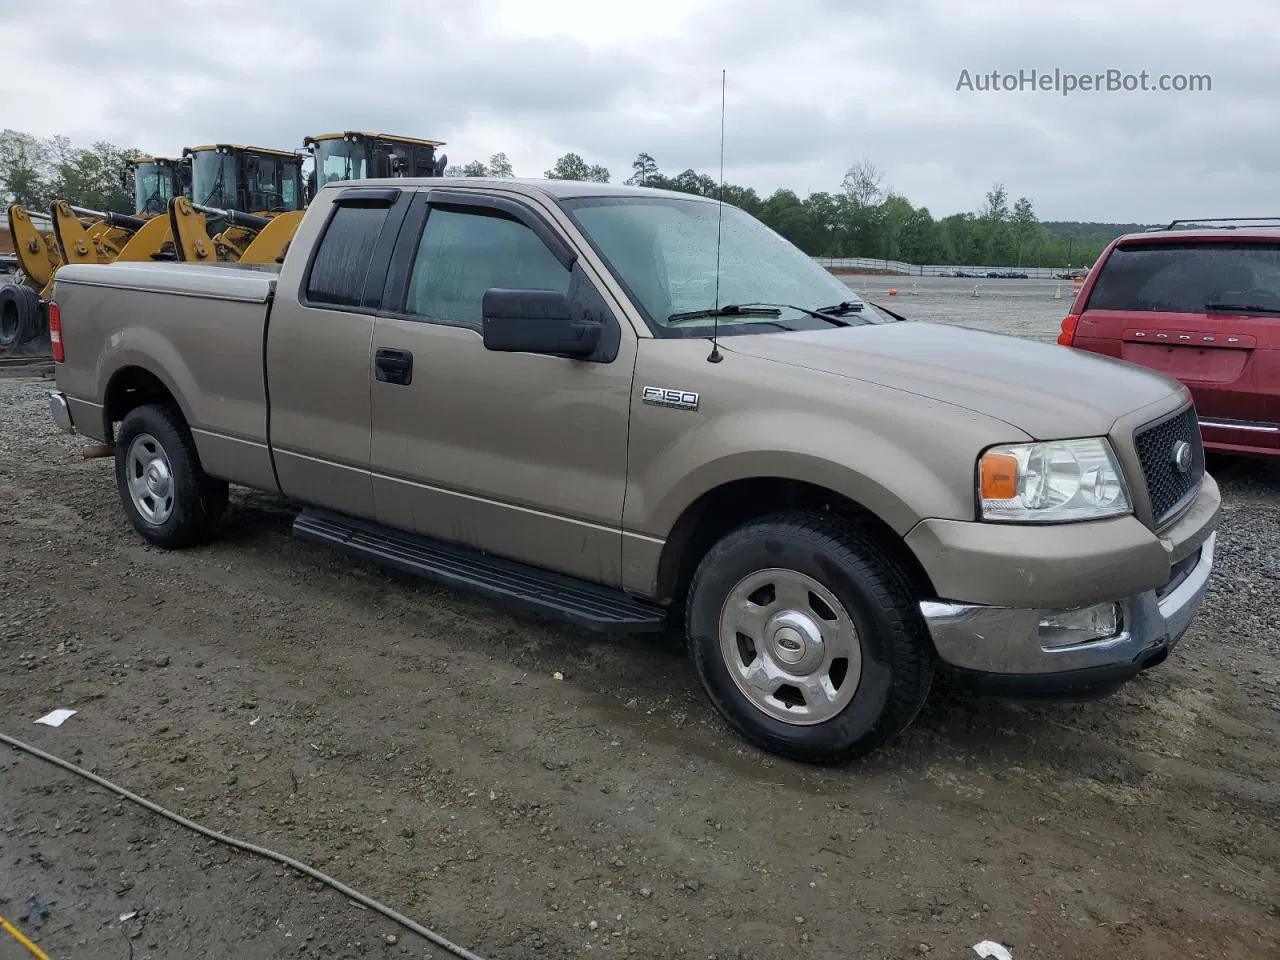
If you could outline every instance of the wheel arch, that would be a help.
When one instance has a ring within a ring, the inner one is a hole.
[[[784,476],[759,476],[724,482],[702,493],[678,515],[661,550],[656,573],[656,595],[663,602],[682,603],[684,593],[699,563],[716,541],[737,527],[772,514],[797,510],[829,514],[844,521],[857,523],[873,535],[879,546],[900,565],[918,596],[932,594],[932,584],[926,571],[897,530],[879,514],[848,495],[815,482]]]
[[[144,362],[134,360],[119,367],[108,378],[103,394],[103,416],[104,436],[110,439],[114,434],[114,426],[121,421],[134,409],[147,403],[163,403],[177,408],[185,421],[190,422],[188,411],[171,381]]]

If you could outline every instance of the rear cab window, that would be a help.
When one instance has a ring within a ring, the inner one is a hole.
[[[1129,312],[1204,313],[1280,313],[1280,236],[1276,242],[1254,241],[1180,241],[1140,242],[1118,245],[1103,263],[1084,309]]]
[[[306,282],[305,299],[311,306],[359,307],[365,304],[370,267],[390,209],[388,205],[337,205],[318,243]]]

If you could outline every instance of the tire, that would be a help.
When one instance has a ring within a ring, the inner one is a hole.
[[[140,406],[129,412],[121,423],[115,445],[115,470],[118,492],[125,512],[137,532],[150,543],[168,549],[187,547],[212,539],[218,532],[228,504],[228,484],[203,473],[191,434],[180,413],[171,406],[151,404]]]
[[[701,561],[690,584],[686,614],[686,633],[694,666],[711,701],[733,728],[758,747],[788,758],[811,763],[842,763],[865,755],[896,737],[915,719],[926,701],[934,673],[934,648],[904,572],[868,531],[856,524],[823,515],[789,513],[759,520],[725,535]],[[746,678],[754,670],[755,684]]]
[[[0,350],[13,349],[35,338],[41,332],[42,312],[37,294],[27,286],[15,284],[7,284],[0,288]]]

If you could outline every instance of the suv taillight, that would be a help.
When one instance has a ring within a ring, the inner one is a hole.
[[[1060,327],[1060,333],[1057,339],[1057,344],[1065,346],[1072,347],[1079,320],[1079,316],[1075,314],[1069,314],[1062,319]]]
[[[64,351],[62,341],[62,333],[59,306],[53,301],[49,301],[47,305],[47,313],[53,359],[59,363],[64,361]]]

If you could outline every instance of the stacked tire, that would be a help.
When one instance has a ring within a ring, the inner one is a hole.
[[[6,284],[0,288],[0,357],[44,355],[50,353],[46,315],[38,296],[31,288],[20,284]]]

